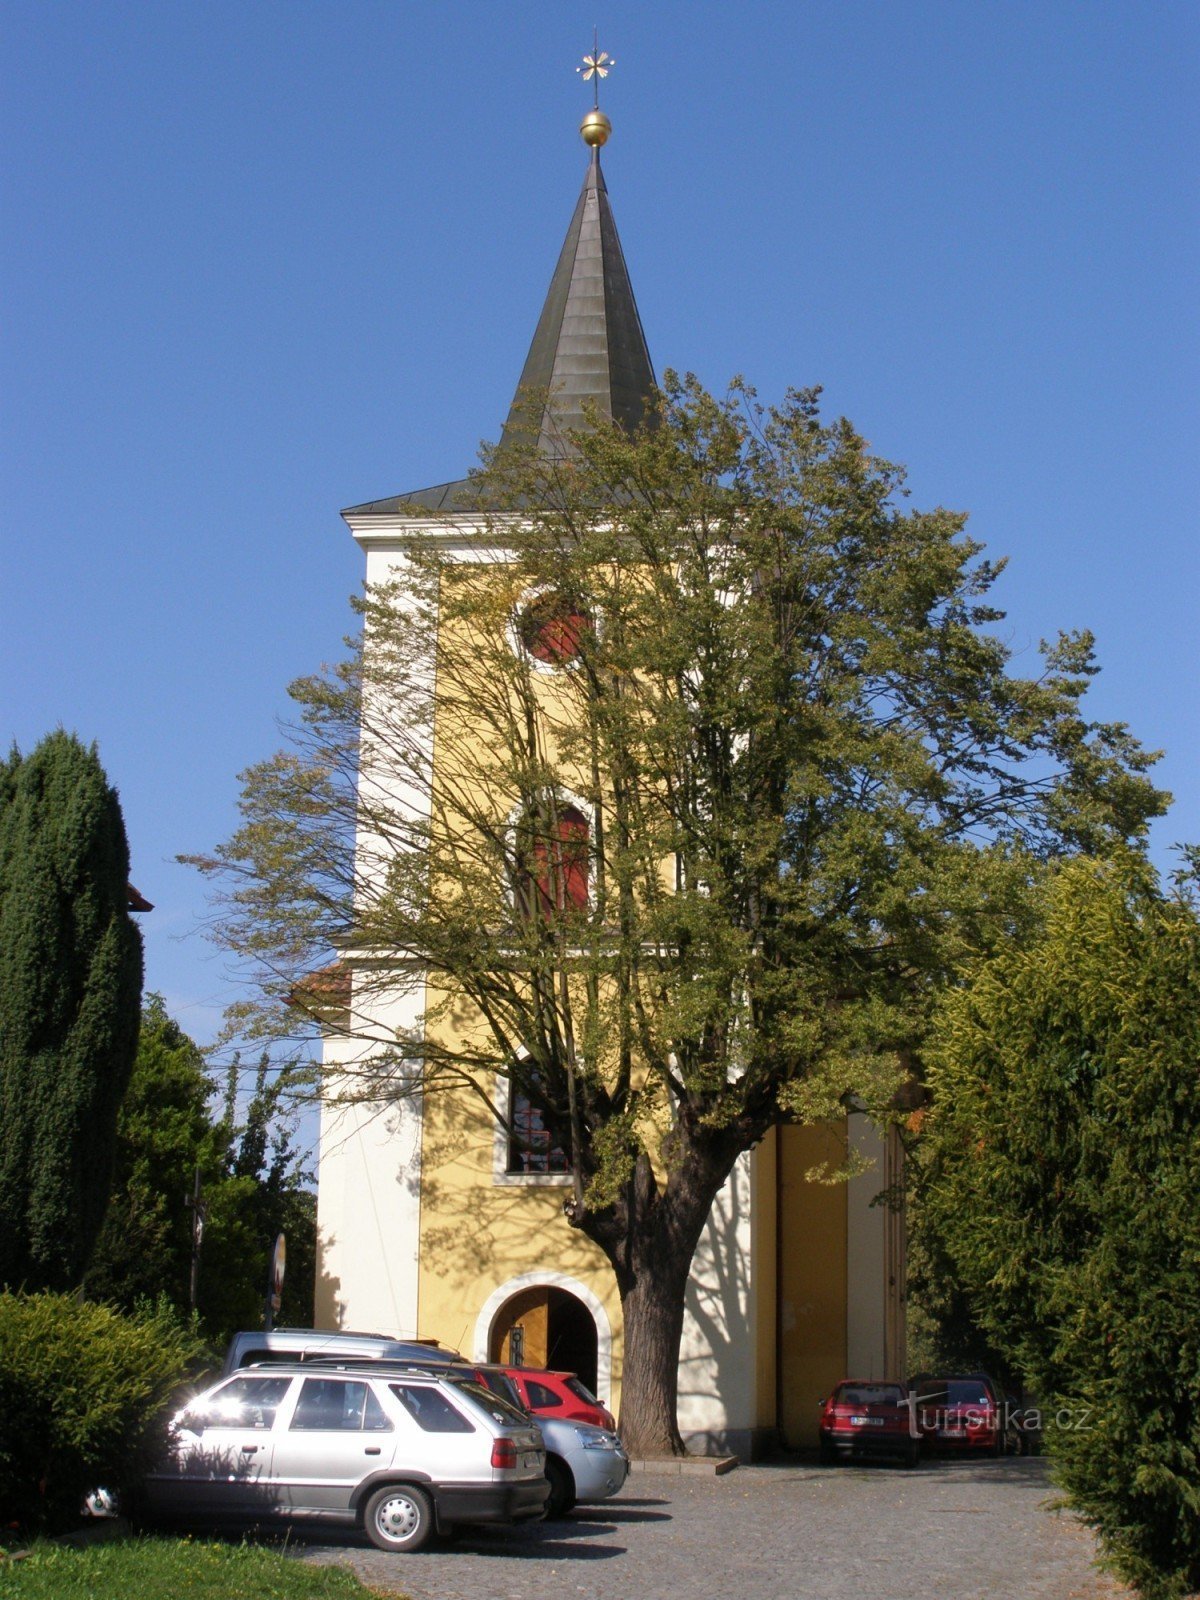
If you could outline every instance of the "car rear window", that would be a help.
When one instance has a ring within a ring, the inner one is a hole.
[[[835,1393],[834,1404],[846,1406],[893,1405],[906,1403],[907,1397],[903,1389],[897,1385],[859,1385],[841,1385]]]
[[[565,1386],[575,1395],[589,1404],[599,1406],[599,1400],[578,1377],[571,1375],[565,1379]]]
[[[300,1358],[295,1350],[275,1349],[245,1349],[239,1353],[238,1366],[259,1365],[269,1363],[292,1363]]]
[[[513,1380],[504,1373],[491,1369],[478,1368],[469,1373],[464,1372],[461,1377],[456,1376],[455,1381],[461,1385],[468,1381],[474,1381],[495,1395],[505,1400],[524,1416],[525,1407],[519,1388]]]
[[[475,1425],[458,1409],[446,1394],[434,1386],[401,1384],[389,1384],[390,1391],[422,1430],[431,1433],[472,1433],[476,1431]]]
[[[543,1384],[526,1378],[525,1385],[530,1407],[535,1408],[542,1408],[546,1409],[561,1408],[565,1403],[561,1395]]]

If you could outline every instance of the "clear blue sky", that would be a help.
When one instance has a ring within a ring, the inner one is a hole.
[[[1200,840],[1196,697],[1198,359],[1196,141],[1200,8],[1190,0],[812,1],[781,3],[437,4],[9,0],[3,15],[3,518],[0,736],[28,748],[59,723],[94,741],[123,801],[137,884],[158,908],[146,919],[147,979],[196,1038],[208,1040],[232,991],[224,961],[194,933],[205,890],[174,854],[208,848],[232,831],[240,768],[274,750],[288,680],[337,654],[362,565],[339,508],[463,474],[506,411],[585,168],[576,128],[589,96],[573,71],[597,20],[617,66],[604,91],[615,129],[604,167],[653,358],[719,384],[743,371],[767,398],[815,382],[886,457],[908,464],[915,502],[969,509],[974,532],[1012,562],[999,590],[1018,670],[1033,669],[1036,641],[1062,626],[1094,628],[1104,669],[1091,704],[1167,752],[1159,777],[1179,798],[1153,845],[1164,865],[1174,840]]]

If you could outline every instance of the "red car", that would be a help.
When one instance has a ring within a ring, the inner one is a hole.
[[[592,1424],[610,1430],[615,1430],[616,1424],[611,1412],[603,1406],[577,1376],[567,1372],[521,1367],[504,1367],[504,1372],[517,1386],[526,1409],[532,1413]]]
[[[917,1467],[920,1458],[921,1442],[911,1399],[903,1384],[845,1379],[823,1403],[819,1427],[820,1459],[823,1464],[859,1457],[891,1455],[900,1458],[906,1467]]]
[[[1004,1395],[986,1374],[973,1374],[965,1376],[918,1376],[910,1384],[920,1434],[932,1445],[949,1449],[1001,1455],[1015,1446],[1010,1437]]]

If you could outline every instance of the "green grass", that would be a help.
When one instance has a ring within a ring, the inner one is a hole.
[[[17,1561],[0,1558],[0,1600],[17,1597],[21,1600],[366,1600],[378,1592],[365,1588],[347,1569],[312,1566],[270,1547],[186,1539],[146,1538],[107,1543],[80,1550],[39,1543],[27,1558]]]

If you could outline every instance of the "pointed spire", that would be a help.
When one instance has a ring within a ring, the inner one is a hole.
[[[598,412],[631,431],[643,421],[656,381],[600,164],[599,149],[611,131],[610,119],[597,107],[584,118],[580,132],[593,153],[502,434],[500,447],[537,429],[537,449],[552,457],[568,452],[567,431],[587,426],[584,405],[591,401]],[[409,504],[449,511],[474,505],[472,481],[464,479],[350,508],[344,515],[389,515]]]
[[[655,377],[600,164],[598,138],[504,429],[507,439],[537,423],[539,449],[550,456],[564,453],[566,431],[585,426],[584,402],[592,401],[600,413],[633,430],[644,416]],[[529,417],[529,395],[543,401],[538,418]]]

